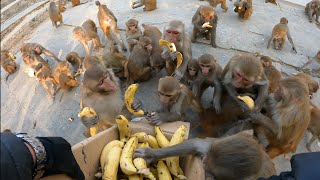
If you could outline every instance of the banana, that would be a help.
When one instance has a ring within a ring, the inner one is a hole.
[[[97,117],[97,114],[93,108],[89,107],[84,107],[80,113],[79,112],[78,117],[95,118]],[[89,128],[90,132],[90,135],[93,136],[97,134],[98,132],[98,126],[94,126]]]
[[[237,98],[241,100],[246,104],[247,104],[250,109],[253,109],[255,105],[255,104],[252,98],[248,96],[237,96]]]
[[[8,54],[9,58],[13,61],[15,61],[16,57],[11,53],[9,52]]]
[[[138,147],[136,147],[140,149],[141,148],[145,148],[150,147],[148,143],[149,142],[146,142],[142,143],[138,143]]]
[[[128,141],[124,146],[120,159],[120,167],[123,172],[127,175],[132,175],[137,173],[137,170],[133,164],[132,158],[133,156],[134,150],[136,149],[138,142],[138,138],[136,137],[131,137]]]
[[[106,160],[111,148],[115,147],[113,146],[118,146],[122,148],[123,148],[124,144],[124,143],[118,140],[114,140],[110,142],[104,147],[100,156],[100,164],[102,169],[104,169],[105,163]]]
[[[210,25],[210,22],[207,22],[203,24],[202,27],[203,28],[210,28],[214,27]]]
[[[126,118],[126,117],[122,115],[118,115],[115,120],[118,126],[119,131],[120,141],[125,142],[127,141],[131,134],[131,130],[129,122]]]
[[[136,158],[133,160],[134,166],[138,169],[138,173],[141,174],[145,175],[143,176],[145,177],[152,180],[156,180],[153,174],[152,174],[147,166],[146,161],[142,158]]]
[[[122,147],[121,147],[117,145],[113,147],[112,147],[109,152],[107,156],[106,162],[103,170],[103,174],[102,179],[105,180],[117,180],[117,176],[120,159],[120,156],[122,151]]]
[[[186,179],[186,178],[183,173],[179,165],[179,156],[172,156],[174,157],[170,157],[166,158],[166,163],[169,169],[169,170],[174,176],[179,178],[180,179]],[[171,146],[182,143],[184,139],[184,137],[187,131],[187,127],[184,125],[182,125],[176,130],[172,137],[170,141],[169,146]]]
[[[130,112],[131,113],[134,115],[139,116],[143,116],[145,114],[143,110],[139,109],[141,110],[136,111],[132,109],[131,104],[132,104],[134,100],[134,96],[138,88],[138,84],[131,84],[128,88],[125,93],[125,104],[127,108]]]
[[[163,161],[161,159],[159,162],[158,160],[157,168],[159,180],[172,180],[171,174],[170,173],[167,167]]]
[[[142,175],[135,174],[133,175],[129,175],[128,178],[130,180],[143,180]]]
[[[169,48],[170,52],[173,52],[177,51],[176,47],[174,43],[171,43],[165,40],[161,39],[159,41],[159,45],[162,46],[167,46]],[[183,57],[181,53],[179,51],[177,57],[177,62],[176,69],[179,68],[183,61]]]
[[[156,138],[154,136],[148,135],[148,142],[149,146],[155,149],[156,149],[160,148]]]
[[[169,146],[169,142],[168,140],[163,133],[159,126],[155,126],[154,129],[155,127],[156,138],[160,147],[163,148]]]
[[[133,133],[132,137],[137,137],[138,138],[138,142],[145,143],[143,142],[148,142],[148,138],[149,138],[146,132],[138,132],[134,134]]]

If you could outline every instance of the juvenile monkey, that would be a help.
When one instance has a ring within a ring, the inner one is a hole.
[[[59,10],[55,2],[51,2],[49,6],[49,16],[52,22],[53,27],[56,28],[57,28],[57,22],[60,22],[60,26],[61,26],[63,22],[62,15]]]
[[[78,54],[79,53],[73,52],[71,52],[67,54],[65,58],[66,58],[66,62],[67,60],[73,67],[77,74],[80,74],[82,67],[83,62],[83,58],[80,58]]]
[[[40,56],[33,53],[25,52],[22,55],[22,59],[26,64],[26,65],[34,70],[36,66],[40,63],[45,64],[47,64],[47,62]]]
[[[126,23],[126,27],[127,27],[126,31],[126,35],[127,41],[129,45],[129,48],[130,52],[132,51],[134,47],[138,42],[140,37],[142,37],[142,33],[141,30],[138,25],[138,21],[134,19],[129,19]]]
[[[73,34],[74,38],[78,40],[83,46],[84,47],[86,52],[86,56],[89,56],[89,47],[87,42],[91,40],[92,40],[94,47],[94,51],[100,50],[98,49],[106,47],[102,45],[99,37],[97,33],[97,28],[95,23],[90,19],[88,19],[83,23],[81,27],[79,26],[75,27],[73,31]]]
[[[253,11],[252,4],[252,0],[238,0],[234,3],[235,9],[234,7],[234,11],[238,13],[239,17],[243,20],[246,20],[252,15]]]
[[[111,45],[110,51],[104,54],[102,58],[105,66],[107,68],[111,68],[113,71],[116,77],[121,78],[125,78],[124,73],[124,66],[128,61],[128,60],[126,56],[120,52],[117,46],[113,45],[112,47]]]
[[[1,53],[1,65],[3,69],[7,72],[7,74],[5,78],[6,82],[8,79],[9,75],[13,74],[16,71],[17,67],[16,60],[15,62],[16,57],[11,54],[8,50],[2,50]]]
[[[208,54],[203,54],[205,55],[200,56],[198,60],[199,62],[200,70],[195,81],[192,89],[193,93],[198,99],[200,102],[204,91],[210,86],[214,87],[213,102],[214,107],[217,113],[221,113],[221,107],[220,103],[222,91],[222,86],[220,82],[223,69],[222,68],[216,61],[216,60],[212,55]]]
[[[53,59],[58,62],[60,62],[60,61],[53,53],[49,51],[41,45],[37,43],[25,43],[20,49],[21,53],[34,53],[36,55],[40,56],[42,53],[46,55],[47,56],[51,57]]]
[[[310,102],[310,106],[311,119],[308,128],[308,132],[309,130],[312,134],[312,138],[309,141],[306,146],[306,147],[311,153],[311,145],[317,138],[320,142],[320,108],[315,105],[314,104]]]
[[[35,70],[35,75],[38,80],[39,80],[46,92],[50,97],[53,101],[54,100],[54,96],[56,92],[57,88],[56,87],[56,83],[54,79],[51,74],[51,68],[45,63],[38,63],[34,70]],[[51,85],[51,89],[50,91],[47,85],[47,83],[48,81]],[[53,90],[53,94],[52,92]]]
[[[318,0],[313,0],[306,4],[305,11],[305,13],[308,17],[310,22],[312,23],[313,21],[313,16],[316,16],[316,22],[320,23],[319,22],[320,8],[320,1]]]
[[[208,3],[215,8],[217,8],[215,7],[219,4],[221,4],[221,8],[224,9],[225,12],[227,12],[228,8],[226,4],[226,0],[207,0],[206,1],[210,2]],[[205,0],[200,0],[200,1],[204,1]]]
[[[282,50],[284,46],[286,39],[286,35],[288,39],[292,46],[292,51],[293,49],[294,53],[297,53],[296,49],[289,31],[288,22],[288,20],[284,17],[283,16],[280,20],[280,21],[281,22],[274,26],[274,27],[272,31],[272,36],[268,42],[268,44],[267,48],[270,48],[271,42],[272,40],[273,42],[274,49],[278,50]]]
[[[318,82],[312,79],[308,74],[304,73],[299,73],[293,76],[301,79],[302,79],[304,83],[305,82],[307,84],[309,92],[310,97],[312,97],[313,93],[316,93],[318,91],[319,87],[319,86]]]
[[[198,62],[197,59],[193,59],[191,60],[190,60],[187,67],[187,71],[186,71],[182,81],[189,89],[192,89],[193,84],[197,77],[200,67]]]
[[[117,23],[117,19],[114,15],[111,10],[108,9],[106,5],[102,5],[99,1],[96,1],[95,3],[98,7],[98,18],[100,26],[102,29],[102,30],[107,37],[110,45],[114,45],[115,43],[111,33],[114,33],[116,36],[120,44],[123,51],[126,51],[127,49],[122,41],[121,37],[119,33]]]
[[[265,74],[269,82],[269,88],[268,92],[271,93],[272,93],[277,89],[279,82],[282,77],[281,73],[272,65],[272,59],[270,57],[266,56],[262,56],[260,59],[262,63],[264,71]]]
[[[197,36],[198,38],[198,34],[202,34],[205,35],[206,39],[211,41],[210,42],[210,43],[213,47],[217,47],[216,42],[216,30],[217,26],[218,18],[217,14],[214,8],[210,6],[200,6],[197,10],[192,19],[193,29],[192,35],[191,38],[191,42],[195,43]],[[209,27],[203,25],[206,23],[209,23]]]
[[[134,9],[140,7],[144,5],[144,6],[143,10],[146,11],[151,11],[156,9],[157,7],[157,0],[143,0],[133,1],[131,0],[131,4],[130,5],[132,9]]]

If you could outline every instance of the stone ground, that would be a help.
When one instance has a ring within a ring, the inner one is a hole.
[[[301,0],[293,0],[296,4],[279,0],[279,5],[267,4],[262,0],[257,0],[253,2],[254,13],[247,22],[240,22],[237,15],[233,10],[233,2],[227,1],[229,9],[225,14],[220,7],[216,8],[219,18],[217,33],[217,42],[218,48],[214,48],[204,43],[198,43],[192,44],[193,57],[196,58],[205,53],[209,53],[216,57],[223,68],[233,55],[243,52],[257,53],[270,56],[275,60],[275,66],[286,75],[297,73],[301,66],[320,49],[320,29],[314,24],[310,23],[304,13],[304,7],[297,4],[306,4]],[[4,81],[5,71],[1,71],[1,130],[8,128],[16,132],[26,132],[35,136],[60,136],[66,138],[72,145],[86,138],[83,135],[84,127],[77,117],[81,92],[79,87],[65,93],[63,99],[59,102],[61,91],[56,95],[56,100],[52,101],[48,98],[44,90],[35,78],[28,77],[24,71],[25,66],[21,61],[21,53],[16,53],[17,61],[20,65],[19,71],[9,77],[8,81]],[[186,30],[190,35],[192,28],[191,19],[198,6],[208,4],[197,0],[158,0],[158,9],[151,12],[143,12],[141,8],[133,10],[129,7],[129,1],[119,1],[101,0],[100,3],[106,3],[118,19],[118,27],[124,31],[126,21],[130,18],[136,18],[141,23],[151,24],[157,26],[162,30],[165,24],[174,19],[182,20],[186,26]],[[25,42],[38,42],[62,59],[71,51],[77,51],[81,57],[85,54],[83,47],[71,37],[73,28],[66,25],[53,30],[49,19],[37,27],[35,31],[28,36]],[[283,50],[279,51],[265,48],[273,27],[284,16],[288,18],[290,31],[297,49],[297,54],[291,53],[291,45],[287,42]],[[99,25],[97,17],[97,7],[92,0],[87,3],[73,8],[68,4],[66,12],[63,13],[64,23],[75,26],[80,25],[89,17]],[[147,110],[156,108],[159,102],[149,101],[157,98],[156,87],[158,78],[164,75],[163,71],[155,76],[149,81],[141,84],[137,96],[143,103]],[[278,171],[290,170],[290,163],[281,156],[274,160]],[[310,138],[310,133],[306,133],[298,148],[297,153],[306,152],[305,144]],[[107,50],[108,43],[100,28],[97,29],[103,43],[107,45],[104,50]],[[312,100],[315,104],[320,105],[320,92],[314,95]],[[203,98],[203,102],[208,105],[210,101],[208,94],[213,89],[209,89]],[[320,64],[312,63],[306,68],[313,69],[318,69]],[[313,71],[313,77],[319,82],[320,73]],[[49,65],[54,69],[56,62],[44,57],[49,60]],[[315,142],[312,147],[313,151],[319,151],[319,148]],[[74,118],[72,122],[67,119]],[[124,35],[122,30],[123,40]]]

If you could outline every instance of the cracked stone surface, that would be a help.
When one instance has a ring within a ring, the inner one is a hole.
[[[192,43],[192,52],[194,59],[205,53],[211,53],[217,60],[223,68],[232,56],[243,51],[271,56],[274,60],[276,68],[287,75],[298,72],[299,68],[312,57],[313,57],[320,48],[320,30],[316,25],[309,22],[304,12],[304,7],[296,4],[279,0],[279,6],[260,1],[253,1],[254,12],[248,21],[242,23],[233,9],[233,2],[227,1],[229,9],[225,14],[219,6],[216,8],[219,19],[217,31],[217,44],[219,48],[214,48],[204,43]],[[60,136],[66,138],[71,144],[75,144],[86,138],[83,134],[85,128],[78,119],[79,105],[81,93],[80,86],[65,93],[60,103],[61,90],[56,96],[56,101],[51,101],[40,84],[34,78],[27,76],[24,70],[25,66],[22,62],[20,52],[16,54],[17,61],[20,66],[19,71],[9,77],[8,81],[4,81],[5,71],[1,70],[1,130],[8,128],[16,132],[26,132],[35,136]],[[158,0],[158,9],[151,12],[143,12],[142,8],[132,10],[129,6],[129,1],[122,1],[100,0],[101,3],[106,3],[118,19],[118,25],[120,29],[125,29],[125,23],[130,17],[139,20],[140,26],[142,23],[155,25],[162,30],[165,24],[171,20],[175,19],[182,20],[185,24],[186,30],[190,35],[192,28],[191,19],[197,8],[201,5],[207,5],[207,2],[195,0]],[[84,56],[85,52],[82,46],[72,38],[73,27],[63,25],[54,30],[49,19],[33,31],[26,41],[39,43],[57,55],[60,59],[64,59],[67,53],[74,51],[78,52],[80,56]],[[270,37],[273,26],[279,22],[280,18],[284,16],[288,18],[290,31],[298,52],[296,55],[291,50],[291,44],[287,41],[282,51],[267,49],[267,42]],[[92,19],[99,26],[97,15],[97,7],[92,0],[87,3],[73,8],[68,4],[67,9],[63,14],[64,23],[75,26],[80,25],[88,18]],[[136,97],[141,100],[146,110],[151,110],[156,108],[158,104],[156,87],[158,79],[166,73],[162,71],[147,82],[142,83]],[[290,170],[290,162],[281,156],[274,160],[278,173],[285,170]],[[306,152],[305,144],[312,137],[308,131],[297,149],[297,153]],[[208,89],[202,99],[207,106],[211,100],[210,95],[213,89]],[[98,33],[106,47],[103,51],[107,50],[108,42],[99,27]],[[315,104],[320,105],[320,95],[319,90],[314,96],[312,100]],[[319,69],[319,64],[314,62],[307,65],[308,69]],[[51,68],[53,69],[57,63],[46,57]],[[320,73],[316,71],[313,78],[319,82]],[[315,142],[312,146],[313,151],[319,151],[319,148]],[[296,3],[304,4],[303,0],[292,0]],[[75,120],[71,122],[67,119],[71,117]],[[102,50],[96,54],[101,56]],[[78,80],[83,80],[81,75]],[[123,30],[122,35],[124,40]]]

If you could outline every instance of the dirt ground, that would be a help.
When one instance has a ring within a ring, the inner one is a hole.
[[[196,58],[205,53],[213,54],[223,68],[233,55],[243,52],[257,53],[270,56],[274,59],[276,68],[286,75],[297,73],[300,67],[317,53],[320,48],[320,29],[314,24],[310,23],[304,13],[304,7],[290,2],[279,1],[279,5],[267,4],[262,0],[254,0],[253,5],[254,12],[248,21],[242,22],[233,10],[233,2],[227,1],[229,9],[225,14],[220,7],[216,8],[219,18],[217,33],[217,41],[218,49],[204,43],[192,43],[192,56]],[[25,66],[21,61],[21,53],[16,53],[17,61],[20,65],[19,71],[9,77],[8,81],[4,80],[5,72],[1,70],[1,130],[8,128],[16,132],[26,132],[35,136],[60,136],[66,138],[72,145],[86,138],[83,134],[85,128],[78,119],[79,104],[81,93],[80,87],[65,93],[63,99],[59,102],[61,91],[56,95],[56,101],[51,101],[35,78],[28,77],[24,71]],[[125,29],[125,22],[131,18],[137,19],[139,23],[152,24],[162,29],[170,20],[177,19],[185,23],[186,30],[190,35],[192,28],[191,19],[198,6],[208,4],[204,1],[192,0],[158,0],[158,8],[151,12],[143,12],[142,8],[132,10],[129,6],[129,1],[100,0],[101,3],[106,3],[118,19],[118,25],[121,30]],[[71,51],[77,51],[80,56],[84,56],[85,52],[82,46],[72,38],[73,27],[63,26],[54,30],[49,19],[39,25],[34,32],[30,34],[26,42],[38,42],[62,59]],[[298,52],[296,55],[291,50],[291,45],[287,42],[282,51],[267,49],[267,42],[270,37],[273,26],[278,23],[281,17],[286,17],[289,21],[289,28]],[[97,7],[92,0],[87,3],[73,8],[68,4],[67,9],[63,14],[65,24],[77,26],[89,18],[99,25],[97,17]],[[146,109],[155,109],[159,102],[152,100],[157,98],[156,87],[158,79],[165,74],[163,70],[147,82],[142,83],[136,97],[141,100]],[[290,162],[281,156],[274,160],[278,173],[285,170],[290,170]],[[296,153],[307,152],[305,145],[310,138],[310,133],[306,133]],[[213,91],[209,88],[202,100],[207,106],[210,101],[209,92]],[[320,91],[314,95],[312,100],[315,104],[320,105]],[[99,35],[107,49],[108,43],[100,28],[98,28]],[[312,70],[319,68],[319,64],[311,63],[307,68]],[[313,71],[314,78],[320,83],[320,73]],[[53,69],[57,63],[46,57],[50,65]],[[320,151],[319,147],[315,142],[312,147],[313,151]],[[295,0],[295,2],[303,4],[302,0]],[[68,121],[71,117],[75,121]],[[96,54],[102,54],[102,50]],[[82,76],[78,79],[82,81]],[[122,30],[123,39],[124,35]]]

